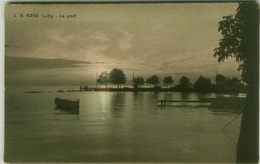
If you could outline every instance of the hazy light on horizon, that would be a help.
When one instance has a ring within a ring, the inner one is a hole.
[[[38,85],[42,84],[59,85],[63,83],[78,85],[82,81],[86,81],[86,83],[95,84],[96,73],[100,73],[104,71],[110,72],[113,68],[117,68],[121,69],[126,73],[128,80],[131,80],[133,72],[137,75],[145,77],[156,74],[162,77],[168,75],[173,76],[176,80],[182,75],[188,76],[192,79],[196,79],[201,75],[214,78],[216,71],[227,76],[233,76],[238,77],[240,73],[237,70],[238,64],[234,59],[228,60],[223,63],[218,63],[216,58],[213,57],[214,49],[218,46],[218,42],[222,35],[217,31],[218,23],[224,15],[234,14],[237,7],[237,3],[200,3],[194,4],[188,3],[174,4],[154,4],[112,4],[58,5],[7,5],[5,13],[6,33],[6,56],[37,58],[42,59],[63,59],[91,63],[76,67],[72,67],[70,62],[62,68],[41,68],[43,69],[30,67],[30,69],[6,73],[7,84],[23,84]],[[63,19],[59,18],[47,19],[41,18],[41,14],[51,14],[55,15],[64,14],[76,14],[78,18],[72,19]],[[25,14],[28,13],[35,13],[39,14],[39,18],[15,18],[13,14]]]

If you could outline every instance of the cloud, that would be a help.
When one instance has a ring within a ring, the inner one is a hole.
[[[119,46],[119,50],[124,52],[128,50],[133,47],[133,44],[131,42],[134,37],[134,35],[127,31],[120,30],[120,33],[121,31],[123,35],[122,36],[117,42]]]
[[[41,43],[35,46],[31,49],[29,53],[24,53],[26,57],[36,58],[44,58],[48,59],[61,58],[70,60],[87,61],[97,61],[104,60],[105,55],[104,52],[106,50],[110,47],[109,44],[109,39],[107,35],[101,31],[96,31],[98,32],[86,30],[79,31],[76,35],[63,34],[62,30],[52,29],[44,31],[44,35],[41,39]],[[12,53],[7,53],[13,56],[19,56],[21,55],[16,52],[17,55],[15,55]]]
[[[18,57],[14,57],[6,56],[5,59],[5,69],[6,73],[12,73],[18,71],[22,71],[36,69],[40,70],[47,69],[52,69],[57,68],[55,69],[67,68],[86,67],[90,64],[93,64],[90,62],[74,61],[70,60],[58,59],[44,59],[34,58]]]
[[[94,32],[90,37],[92,39],[97,41],[98,42],[102,43],[106,43],[111,41],[109,37],[108,39],[107,33],[106,35],[103,31],[96,31],[98,32]]]

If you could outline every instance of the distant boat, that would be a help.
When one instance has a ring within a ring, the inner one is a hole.
[[[78,110],[79,108],[79,99],[77,100],[70,100],[58,98],[56,96],[55,101],[55,103],[57,107],[57,108],[66,109],[71,109]]]

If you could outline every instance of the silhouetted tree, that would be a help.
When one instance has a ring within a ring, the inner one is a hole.
[[[164,84],[168,86],[168,84],[171,88],[171,84],[172,85],[174,81],[172,77],[170,76],[166,76],[168,77],[164,77],[163,82]]]
[[[227,87],[236,88],[240,85],[240,80],[238,78],[234,77],[230,79],[228,78],[226,82]]]
[[[150,77],[146,80],[147,85],[148,84],[150,84],[150,88],[152,84],[153,85],[155,86],[159,84],[160,82],[159,77],[156,75],[154,75]]]
[[[217,74],[215,77],[215,82],[216,84],[214,86],[215,91],[221,92],[226,91],[226,85],[227,79],[224,75],[220,74]]]
[[[98,80],[97,78],[97,83],[102,84],[104,84],[106,89],[107,87],[107,83],[111,82],[110,81],[110,76],[108,72],[105,71],[100,74]]]
[[[241,91],[240,92],[245,90],[245,87],[243,83],[241,83],[241,80],[237,79],[239,78],[234,77],[230,79],[228,78],[226,82],[226,86],[229,90],[237,92]]]
[[[223,37],[219,43],[219,47],[215,49],[214,57],[218,57],[219,62],[224,60],[229,57],[235,57],[237,61],[241,63],[238,69],[242,71],[242,80],[249,85],[246,102],[243,114],[239,139],[237,149],[237,162],[240,163],[258,163],[259,152],[258,148],[259,138],[258,134],[259,124],[258,122],[259,118],[259,106],[258,102],[259,98],[258,92],[259,78],[259,14],[259,4],[255,1],[250,1],[248,2],[240,2],[235,17],[231,15],[223,17],[223,20],[219,22],[219,30]]]
[[[183,86],[188,87],[190,86],[190,81],[188,77],[182,76],[180,80],[179,84]]]
[[[136,77],[134,77],[133,80],[134,87],[137,88],[145,83],[144,78],[140,76]]]
[[[195,81],[194,85],[194,89],[198,91],[211,91],[212,83],[211,85],[211,80],[208,78],[206,78],[202,76],[201,76]]]
[[[114,84],[118,85],[118,89],[119,88],[121,84],[125,84],[126,80],[126,77],[123,71],[120,69],[114,68],[116,69],[113,69],[110,73],[110,81],[113,85]]]
[[[191,91],[191,86],[189,78],[185,76],[182,76],[180,80],[178,85],[174,87],[176,89],[174,90],[186,92],[188,91]]]
[[[223,36],[219,43],[219,47],[214,50],[215,51],[214,56],[217,57],[219,62],[223,61],[229,57],[235,57],[237,61],[241,62],[238,69],[242,71],[242,79],[250,85],[258,85],[258,78],[259,74],[258,67],[259,58],[258,54],[259,32],[259,5],[255,2],[240,2],[237,11],[237,13],[234,18],[232,15],[224,16],[222,21],[219,22],[219,30]]]
[[[217,74],[215,77],[215,79],[216,85],[223,86],[226,84],[226,77],[225,76],[221,74]]]

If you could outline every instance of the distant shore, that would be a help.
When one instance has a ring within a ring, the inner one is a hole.
[[[210,89],[198,90],[191,88],[184,89],[170,88],[132,88],[128,87],[118,88],[97,88],[93,87],[95,88],[87,88],[75,90],[76,89],[70,90],[58,90],[55,92],[89,92],[93,91],[102,92],[186,92],[205,93],[222,93],[231,94],[246,93],[246,90],[234,90],[228,89],[230,90],[224,89],[221,90],[217,89]],[[23,93],[49,93],[52,91],[41,91],[33,90],[31,91],[27,91]]]
[[[206,90],[197,90],[192,88],[188,89],[184,89],[168,88],[94,88],[92,89],[88,89],[91,91],[101,91],[120,92],[192,92],[209,93],[242,93],[246,93],[246,91],[242,90],[216,90],[212,89]]]

